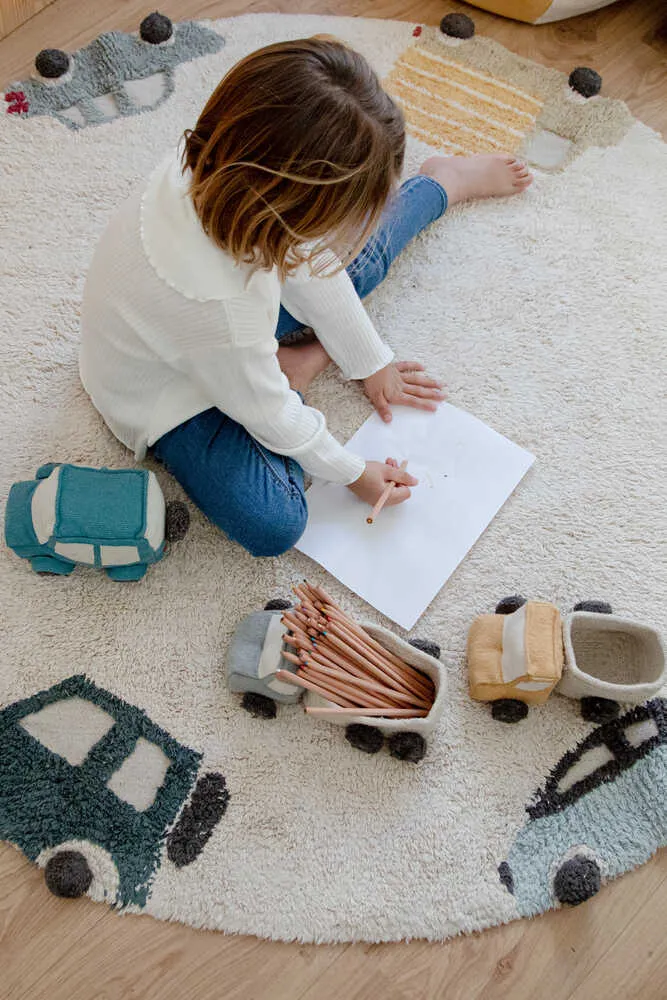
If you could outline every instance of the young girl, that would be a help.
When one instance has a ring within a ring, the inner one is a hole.
[[[348,486],[360,498],[373,505],[389,481],[397,482],[389,503],[404,502],[416,480],[392,460],[367,462],[348,451],[328,432],[323,415],[303,402],[310,383],[333,359],[346,379],[359,380],[381,417],[391,420],[391,403],[432,410],[443,397],[440,385],[416,363],[398,362],[377,334],[360,300],[384,279],[391,262],[415,235],[462,199],[515,194],[531,183],[527,169],[510,156],[433,157],[397,191],[405,144],[403,117],[364,58],[333,38],[318,37],[268,46],[239,62],[218,85],[193,130],[186,132],[184,151],[170,155],[153,173],[143,190],[123,204],[112,219],[95,252],[84,292],[80,367],[83,384],[113,433],[141,460],[150,448],[212,522],[256,556],[276,556],[293,546],[304,530],[307,516],[303,472]],[[318,339],[301,346],[278,346],[281,339],[307,324]]]

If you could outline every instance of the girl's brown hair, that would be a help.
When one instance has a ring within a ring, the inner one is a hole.
[[[232,68],[213,93],[194,128],[185,133],[184,169],[192,170],[190,194],[206,234],[238,261],[269,269],[276,265],[282,279],[306,259],[311,261],[326,248],[345,259],[362,246],[375,226],[402,168],[405,142],[403,116],[363,57],[333,38],[316,37],[270,45],[248,56]]]

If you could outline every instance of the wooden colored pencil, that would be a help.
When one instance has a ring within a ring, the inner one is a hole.
[[[365,656],[372,659],[393,682],[394,686],[398,686],[402,689],[407,689],[427,699],[433,700],[433,690],[429,679],[424,675],[419,674],[407,664],[403,663],[399,666],[388,656],[380,644],[372,642],[368,633],[361,629],[353,631],[341,623],[334,621],[329,626],[334,634],[341,636],[351,643],[355,642],[362,647]]]
[[[280,680],[311,691],[330,701],[333,701],[342,707],[356,707],[348,699],[344,699],[323,688],[319,685],[310,680],[286,670],[276,671],[275,677]]]
[[[337,637],[333,635],[329,637],[332,643],[345,657],[366,670],[375,677],[379,677],[385,687],[390,686],[398,695],[402,694],[389,676],[381,670],[376,660],[371,659],[372,653],[368,656],[363,656],[359,654],[349,646],[341,642]],[[416,693],[405,692],[406,696],[415,703],[419,704],[425,708],[429,703]]]
[[[328,625],[327,631],[352,648],[366,659],[374,664],[375,672],[379,672],[388,684],[396,689],[416,694],[427,698],[427,689],[418,684],[408,673],[401,672],[384,657],[366,643],[357,635],[332,620]]]
[[[372,509],[371,513],[366,520],[368,524],[373,524],[378,515],[385,505],[393,490],[397,485],[396,481],[391,480],[387,484],[380,497]],[[407,467],[407,460],[404,460],[399,467],[399,471],[404,471]]]
[[[324,645],[310,650],[303,650],[301,654],[302,658],[323,664],[331,669],[338,670],[364,684],[364,686],[369,685],[368,689],[382,695],[388,703],[392,703],[399,707],[403,704],[415,704],[414,696],[397,691],[376,680],[361,668],[339,656]]]
[[[306,706],[305,711],[309,714],[320,717],[334,717],[342,715],[396,718],[425,717],[428,713],[424,710],[387,709],[367,708],[352,708],[324,707]]]
[[[324,589],[304,581],[292,588],[299,604],[283,612],[281,620],[289,634],[283,636],[284,644],[293,648],[294,652],[284,651],[284,657],[298,668],[296,674],[289,671],[277,671],[276,677],[310,690],[334,704],[339,713],[352,708],[359,715],[373,711],[376,715],[398,713],[395,717],[427,716],[435,697],[435,688],[432,679],[386,648],[341,609]]]
[[[393,665],[396,669],[405,673],[413,681],[424,688],[425,692],[429,692],[432,685],[430,678],[402,660],[395,654],[384,647],[360,626],[354,622],[343,613],[333,609],[332,618],[337,621],[371,647]]]
[[[318,670],[347,683],[356,688],[382,698],[385,703],[392,700],[392,695],[396,693],[372,680],[359,677],[345,672],[325,658],[314,652],[308,655],[306,664],[316,664]],[[407,695],[403,700],[415,707]],[[294,656],[294,660],[299,659]],[[423,705],[417,707],[427,707]],[[398,705],[394,707],[402,707]]]
[[[348,676],[352,683],[361,682],[363,686],[383,696],[388,704],[393,704],[397,707],[411,705],[417,708],[429,708],[432,703],[411,691],[401,691],[387,685],[383,674],[374,674],[370,670],[366,671],[355,662],[347,659],[326,645],[314,645],[297,637],[292,638],[284,637],[286,642],[300,651],[300,657],[290,653],[282,653],[291,663],[313,662],[318,663],[342,675],[341,680]]]
[[[310,663],[301,666],[299,675],[333,691],[347,700],[361,707],[390,707],[382,698],[342,680],[338,677],[331,676],[331,671],[317,664]]]

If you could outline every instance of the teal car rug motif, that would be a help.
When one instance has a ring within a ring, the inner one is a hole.
[[[658,698],[636,707],[623,716],[596,728],[572,751],[563,756],[526,809],[530,819],[515,837],[507,859],[498,866],[501,883],[514,895],[520,915],[533,916],[559,904],[577,905],[597,893],[602,883],[646,862],[666,842],[667,818],[667,700]]]
[[[201,773],[202,755],[176,741],[138,709],[80,676],[73,676],[45,691],[10,705],[0,713],[0,838],[11,842],[44,870],[47,887],[57,895],[71,898],[85,894],[118,907],[144,907],[151,882],[160,865],[165,845],[167,858],[179,868],[197,859],[226,810],[229,797],[224,777],[216,772]]]

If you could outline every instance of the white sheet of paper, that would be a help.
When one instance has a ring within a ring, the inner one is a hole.
[[[371,526],[365,522],[370,509],[344,486],[317,481],[307,492],[309,517],[305,533],[296,546],[366,601],[406,630],[412,627],[505,502],[535,460],[533,456],[469,414],[443,402],[434,414],[401,407],[393,409],[393,421],[387,425],[374,413],[350,440],[346,447],[367,459],[382,461],[388,456],[408,461],[408,470],[420,480],[408,501],[394,507],[386,507]]]

